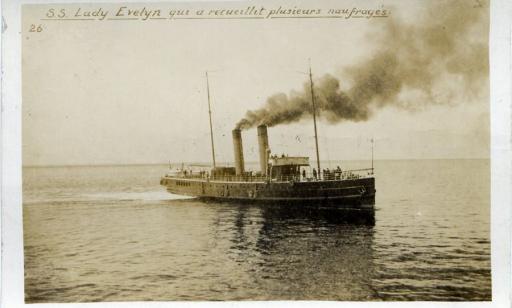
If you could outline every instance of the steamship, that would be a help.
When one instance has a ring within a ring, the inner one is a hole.
[[[337,169],[330,171],[321,169],[319,156],[316,123],[316,112],[312,78],[310,69],[310,75],[316,150],[316,168],[311,168],[308,157],[297,156],[273,155],[270,150],[268,136],[268,129],[266,125],[258,125],[257,131],[259,150],[259,170],[249,172],[245,168],[241,128],[236,128],[232,132],[234,155],[234,167],[216,166],[211,115],[208,73],[206,73],[209,112],[210,118],[210,132],[213,163],[210,170],[194,171],[183,168],[167,174],[161,178],[160,182],[169,193],[196,197],[204,200],[269,203],[328,206],[339,208],[362,209],[373,209],[375,202],[375,183],[373,163],[373,146],[372,150],[372,167],[367,169],[345,170]]]

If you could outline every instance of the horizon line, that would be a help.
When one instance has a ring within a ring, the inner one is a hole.
[[[146,166],[169,165],[177,165],[181,164],[188,165],[206,165],[203,167],[212,167],[211,162],[163,162],[151,163],[110,163],[88,164],[51,164],[21,165],[22,168],[47,168],[70,167],[95,167],[118,166]],[[480,157],[475,157],[471,158],[392,158],[374,159],[374,161],[396,161],[419,160],[491,160],[490,156],[486,158]],[[338,160],[320,160],[325,163],[332,162],[338,162],[342,161],[355,162],[366,161],[370,162],[372,160],[366,159],[342,159]],[[233,165],[233,162],[220,162],[220,166],[228,166]],[[259,161],[247,161],[246,164],[255,164],[259,163]],[[311,162],[316,162],[316,160],[311,160]]]

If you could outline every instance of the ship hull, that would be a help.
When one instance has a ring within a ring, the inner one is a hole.
[[[210,181],[202,179],[171,177],[163,177],[160,184],[165,186],[168,192],[175,194],[197,197],[207,201],[258,203],[289,205],[317,205],[341,208],[373,209],[375,202],[375,183],[374,178],[366,178],[325,181],[278,182],[243,182],[221,181]]]

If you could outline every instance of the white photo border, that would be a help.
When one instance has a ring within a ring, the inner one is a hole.
[[[490,7],[491,20],[489,49],[490,57],[491,173],[491,228],[492,302],[329,302],[321,301],[221,302],[115,302],[68,304],[24,304],[23,222],[22,217],[21,112],[21,9],[23,4],[72,3],[106,3],[106,1],[91,0],[87,1],[44,1],[2,0],[0,7],[2,14],[2,38],[0,45],[2,51],[1,110],[0,126],[1,138],[0,164],[1,176],[0,223],[2,247],[1,256],[1,296],[0,307],[14,308],[19,307],[146,307],[215,307],[276,307],[281,306],[308,307],[312,305],[319,307],[336,307],[342,305],[346,307],[407,307],[412,306],[419,307],[511,307],[511,256],[512,252],[511,241],[512,200],[511,195],[512,186],[511,161],[511,105],[512,7],[512,2],[508,0],[490,0]],[[108,1],[108,3],[140,3],[144,1]],[[170,1],[150,1],[154,3]]]

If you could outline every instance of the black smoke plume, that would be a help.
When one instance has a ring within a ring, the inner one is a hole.
[[[424,15],[413,23],[406,23],[391,16],[381,31],[373,34],[377,42],[376,51],[369,60],[341,69],[339,79],[331,75],[325,75],[315,80],[315,96],[320,117],[331,123],[337,123],[344,120],[357,121],[364,121],[371,117],[375,110],[390,105],[409,110],[421,109],[433,104],[452,104],[455,96],[470,100],[486,91],[488,84],[488,49],[489,5],[483,2],[462,1],[443,1],[423,11]],[[289,95],[278,93],[268,98],[264,106],[260,109],[248,111],[245,117],[237,123],[237,128],[246,129],[262,124],[270,126],[295,122],[312,115],[310,86],[309,81],[304,84],[302,91],[292,91]]]

